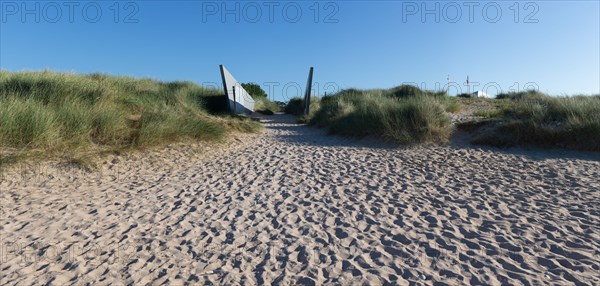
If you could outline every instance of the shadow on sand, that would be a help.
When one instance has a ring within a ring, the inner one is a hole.
[[[258,116],[261,122],[266,123],[266,128],[275,130],[275,138],[287,142],[294,144],[321,147],[342,147],[365,148],[392,150],[412,149],[418,145],[401,146],[373,138],[359,138],[336,135],[328,133],[325,129],[313,127],[302,123],[298,123],[296,117],[290,115],[280,114],[269,116]],[[456,149],[473,149],[485,152],[493,152],[511,155],[523,156],[533,160],[560,159],[570,159],[592,161],[600,162],[600,153],[596,152],[588,152],[558,149],[549,149],[533,147],[516,147],[504,148],[470,144],[469,138],[462,134],[458,134],[445,144],[429,144],[432,146]]]

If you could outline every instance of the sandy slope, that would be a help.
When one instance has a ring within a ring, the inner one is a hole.
[[[600,284],[600,254],[600,158],[598,154],[555,151],[538,151],[482,149],[456,144],[395,149],[373,142],[357,141],[326,135],[322,131],[294,124],[291,118],[279,115],[270,118],[265,134],[209,149],[207,155],[198,155],[183,147],[109,158],[97,173],[90,174],[55,163],[8,172],[0,184],[2,245],[0,274],[1,284],[8,284],[101,285],[224,284],[384,284],[433,283],[462,284]]]

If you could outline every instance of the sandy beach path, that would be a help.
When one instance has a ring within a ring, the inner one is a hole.
[[[263,118],[266,128],[263,134],[234,140],[226,147],[213,148],[204,156],[176,148],[160,151],[110,157],[93,173],[54,163],[6,171],[0,183],[0,219],[1,245],[0,285],[239,285],[363,285],[406,285],[410,283],[444,285],[548,285],[600,285],[600,155],[591,153],[513,149],[507,150],[482,148],[455,143],[444,146],[423,146],[395,148],[367,140],[357,140],[327,135],[324,131],[296,124],[291,116],[277,115]]]

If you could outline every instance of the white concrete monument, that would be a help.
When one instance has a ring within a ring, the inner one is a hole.
[[[250,113],[254,112],[255,102],[245,89],[241,85],[223,65],[220,65],[220,68],[225,94],[227,96],[229,105],[229,109],[236,114],[241,113],[252,114]]]

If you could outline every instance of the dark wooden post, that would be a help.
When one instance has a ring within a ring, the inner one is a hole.
[[[310,106],[310,101],[312,85],[313,72],[314,68],[312,67],[310,67],[309,75],[306,89],[305,98],[305,107],[304,114],[307,115],[309,114]]]
[[[234,114],[237,113],[237,105],[236,107],[237,103],[236,98],[235,86],[236,85],[232,86],[234,106],[233,108],[233,112]]]

